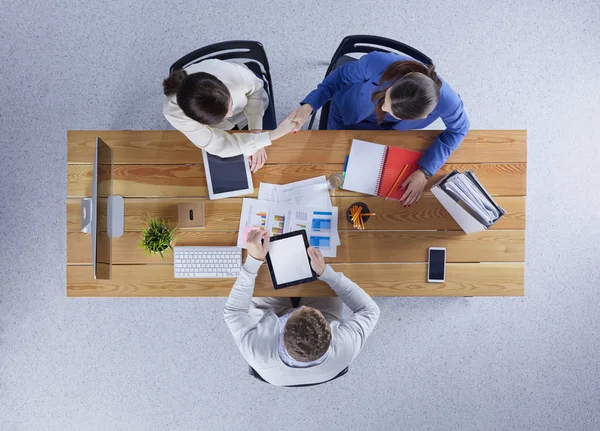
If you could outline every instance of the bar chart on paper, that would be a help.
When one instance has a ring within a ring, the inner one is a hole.
[[[259,212],[261,213],[256,213],[256,215],[258,218],[258,225],[261,227],[265,227],[266,225],[267,217],[267,213],[265,212]]]
[[[321,250],[326,249],[324,250],[329,249],[331,244],[331,240],[329,236],[311,236],[309,240],[310,245]]]
[[[332,211],[313,211],[312,215],[311,232],[309,239],[310,245],[323,251],[330,249],[332,245],[339,245],[333,243],[330,233],[331,233],[333,213]]]
[[[312,226],[312,230],[315,231],[326,232],[330,232],[331,228],[331,220],[317,219],[313,219]]]
[[[335,257],[337,248],[340,244],[339,235],[337,231],[338,207],[325,208],[305,207],[296,205],[245,198],[243,201],[238,238],[238,247],[245,247],[248,233],[253,230],[259,229],[268,231],[271,236],[283,234],[302,229],[306,231],[311,245],[322,250],[325,257]]]
[[[285,221],[285,216],[280,215],[276,215],[272,218],[274,219],[274,224],[271,231],[273,235],[279,235],[284,233]]]

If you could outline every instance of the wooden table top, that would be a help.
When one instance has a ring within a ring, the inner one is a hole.
[[[338,271],[342,271],[373,296],[522,296],[524,291],[525,225],[527,134],[522,130],[490,131],[476,130],[470,132],[442,169],[431,179],[420,202],[408,209],[395,202],[344,190],[332,191],[332,204],[339,207],[339,230],[341,242],[336,258],[326,259]],[[172,226],[177,226],[177,202],[205,201],[206,229],[192,231],[177,231],[177,245],[236,245],[242,198],[209,201],[201,152],[179,131],[67,131],[67,296],[228,296],[234,279],[173,279],[173,258],[150,257],[138,246],[146,213],[169,220]],[[283,184],[341,171],[353,138],[424,151],[441,131],[303,131],[284,137],[267,148],[268,163],[253,177],[257,195],[259,182]],[[125,233],[121,238],[113,238],[113,267],[111,280],[93,280],[91,236],[80,232],[80,199],[91,195],[94,148],[97,135],[112,147],[114,156],[113,193],[125,197]],[[489,192],[507,214],[488,231],[466,235],[429,191],[429,186],[453,169],[473,170]],[[255,296],[328,296],[334,294],[323,282],[315,282],[274,292],[265,264],[257,277]],[[427,249],[433,247],[447,247],[447,282],[440,284],[426,283]],[[346,209],[357,200],[364,201],[377,216],[370,220],[365,231],[356,231],[343,217]]]

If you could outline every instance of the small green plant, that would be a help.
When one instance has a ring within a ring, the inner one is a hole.
[[[171,242],[173,241],[173,234],[177,228],[170,229],[169,223],[157,218],[156,219],[148,215],[146,220],[148,225],[147,227],[141,229],[142,237],[143,235],[142,241],[139,246],[147,250],[149,255],[156,254],[160,254],[161,258],[164,258],[164,254],[170,249],[172,250]]]

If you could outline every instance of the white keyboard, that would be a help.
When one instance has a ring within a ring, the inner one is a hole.
[[[225,246],[176,246],[174,249],[174,278],[237,278],[241,270],[242,262],[242,248]]]

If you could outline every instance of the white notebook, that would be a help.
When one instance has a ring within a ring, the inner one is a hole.
[[[343,185],[344,189],[377,196],[378,189],[383,169],[387,147],[382,145],[359,140],[353,140],[346,170],[346,174]]]

